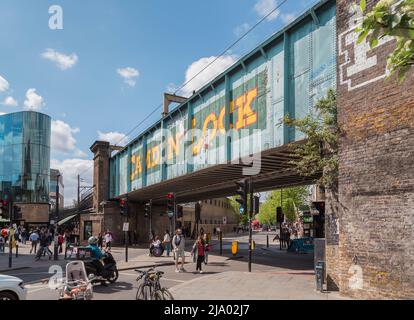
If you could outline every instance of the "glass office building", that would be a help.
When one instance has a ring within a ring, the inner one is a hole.
[[[30,111],[23,111],[0,116],[0,199],[9,199],[12,195],[14,203],[49,203],[50,150],[51,130],[51,118],[47,115],[41,113]]]

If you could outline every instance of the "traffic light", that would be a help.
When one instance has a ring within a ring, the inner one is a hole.
[[[4,218],[9,218],[9,202],[6,200],[0,200],[0,213],[3,217]]]
[[[147,218],[151,215],[151,205],[150,203],[146,203],[144,207],[144,217]]]
[[[128,200],[123,198],[119,200],[120,214],[123,216],[127,216],[129,215],[129,211]]]
[[[259,213],[260,209],[260,198],[258,196],[254,196],[254,213],[257,214]]]
[[[276,222],[279,223],[283,223],[284,221],[284,216],[282,212],[282,207],[277,207],[276,210]]]
[[[174,214],[174,199],[175,201],[174,193],[168,193],[167,196],[167,213],[171,219]]]
[[[240,197],[241,198],[236,198],[236,200],[240,205],[241,208],[243,208],[243,212],[246,213],[247,211],[247,204],[248,184],[248,180],[246,179],[242,179],[244,180],[238,181],[236,182],[237,188],[236,192]]]
[[[182,218],[183,216],[183,207],[181,205],[177,205],[177,218]]]

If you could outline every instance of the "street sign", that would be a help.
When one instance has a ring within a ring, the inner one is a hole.
[[[244,208],[242,207],[240,207],[240,214],[243,214],[244,212]]]
[[[173,218],[174,214],[174,212],[172,211],[168,211],[168,216],[169,218]]]
[[[124,232],[128,232],[129,230],[129,222],[125,222],[124,224],[123,222],[123,230]]]

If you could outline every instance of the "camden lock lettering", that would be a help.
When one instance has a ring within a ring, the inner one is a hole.
[[[226,109],[223,105],[218,113],[212,112],[206,116],[201,127],[201,137],[196,138],[193,133],[192,142],[192,153],[194,157],[203,150],[208,148],[209,143],[213,141],[218,135],[226,135],[225,122]],[[253,102],[258,97],[258,88],[256,87],[247,91],[237,98],[230,102],[230,114],[234,114],[237,109],[237,117],[234,124],[230,122],[230,129],[240,130],[248,127],[257,122],[258,118],[257,112],[252,109]],[[148,147],[145,157],[145,161],[143,164],[144,156],[142,150],[131,155],[131,161],[132,167],[130,180],[133,180],[142,175],[143,165],[148,169],[152,169],[158,167],[161,163],[162,153],[163,149],[160,142]],[[178,157],[183,150],[180,147],[182,140],[187,136],[183,128],[181,131],[167,137],[165,147],[165,160],[172,160],[174,156]],[[198,124],[195,116],[192,120],[192,128],[195,129]]]

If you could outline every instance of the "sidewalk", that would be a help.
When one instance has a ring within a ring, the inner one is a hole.
[[[175,263],[172,254],[168,257],[164,255],[164,256],[158,258],[148,256],[148,248],[142,248],[132,247],[128,248],[128,262],[125,262],[125,247],[113,247],[111,252],[117,262],[117,266],[120,271],[138,268],[147,268],[168,265],[174,265]],[[64,258],[64,254],[60,254],[58,261],[54,261],[53,258],[49,260],[47,255],[38,261],[35,261],[35,254],[29,254],[30,249],[30,245],[19,245],[19,255],[17,259],[15,256],[15,250],[13,250],[12,267],[10,270],[8,267],[8,261],[9,254],[7,248],[5,253],[0,253],[0,272],[7,272],[24,269],[35,268],[43,268],[48,269],[50,266],[55,265],[65,266],[67,262]],[[190,252],[186,252],[187,262],[190,262]],[[50,247],[53,253],[53,246]]]
[[[198,278],[175,286],[169,289],[176,300],[208,300],[213,298],[216,300],[341,300],[345,299],[335,292],[327,293],[322,293],[315,291],[314,274],[307,272],[290,271],[266,272],[252,272],[229,271],[211,275],[202,275]]]

